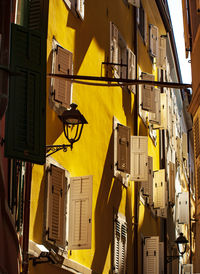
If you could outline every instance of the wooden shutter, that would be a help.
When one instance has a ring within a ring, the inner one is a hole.
[[[128,0],[128,3],[138,8],[140,8],[140,0]]]
[[[148,180],[146,181],[142,181],[141,184],[141,189],[142,193],[144,196],[148,196],[149,198],[149,203],[152,204],[153,192],[153,158],[149,156],[148,157]]]
[[[182,145],[181,138],[177,137],[176,138],[176,154],[177,160],[180,164],[182,161]]]
[[[171,144],[173,148],[174,150],[176,146],[176,118],[175,114],[172,114],[172,131]]]
[[[76,10],[82,20],[84,19],[85,4],[84,0],[75,0],[77,1],[76,6]]]
[[[159,274],[159,237],[157,236],[152,236],[154,237],[149,237],[144,239],[144,254],[143,258],[144,258],[143,266],[143,270],[145,274]]]
[[[125,219],[119,214],[115,216],[114,221],[114,254],[113,259],[114,257],[113,265],[114,273],[118,273],[125,274],[126,272],[127,251],[127,225]]]
[[[111,22],[110,23],[110,62],[113,63],[118,63],[118,53],[119,49],[118,42],[118,30],[116,26]]]
[[[150,54],[154,57],[156,57],[158,53],[158,28],[156,26],[152,25],[150,25]]]
[[[154,208],[165,208],[165,192],[166,188],[165,175],[165,169],[163,169],[154,172],[153,185],[153,198]]]
[[[193,264],[183,264],[182,267],[182,271],[183,269],[182,273],[185,274],[193,274]]]
[[[56,243],[56,245],[63,246],[65,246],[65,239],[66,235],[65,228],[65,199],[66,187],[65,174],[65,170],[60,168],[53,165],[51,165],[49,170],[48,171],[48,187],[47,210],[47,223],[48,239]]]
[[[128,79],[133,79],[133,81],[136,77],[136,60],[135,55],[129,48],[128,50]],[[135,85],[129,85],[128,87],[130,91],[132,91],[135,95]]]
[[[45,36],[47,32],[48,16],[48,10],[49,0],[31,0],[29,1],[28,2],[29,6],[28,19],[28,26],[30,30],[37,30],[45,34]]]
[[[182,154],[184,159],[188,159],[188,150],[187,137],[187,133],[183,133],[182,136]]]
[[[156,64],[157,68],[164,69],[162,70],[166,69],[166,38],[161,36],[160,38],[159,36],[158,45],[158,54],[156,58]]]
[[[161,107],[160,100],[160,89],[154,88],[154,93],[155,109],[155,113],[151,112],[149,114],[149,121],[153,124],[155,124],[160,125],[161,121],[161,116],[160,105]]]
[[[117,129],[117,169],[123,172],[130,174],[130,128],[122,125],[118,124]]]
[[[183,192],[178,194],[178,223],[181,224],[189,224],[189,193],[187,192]]]
[[[148,137],[146,136],[131,136],[131,174],[130,179],[136,181],[147,181],[148,179]]]
[[[147,14],[143,9],[144,13],[144,41],[145,45],[147,45],[148,35],[148,27],[147,18]]]
[[[175,164],[170,161],[169,164],[169,202],[173,204],[174,206],[175,202],[175,174],[176,176],[175,169]]]
[[[142,85],[142,107],[143,109],[148,111],[155,112],[155,106],[154,101],[155,103],[154,87],[149,85]],[[154,81],[155,77],[155,76],[150,74],[144,73],[142,73],[142,80],[145,80]]]
[[[196,0],[196,9],[199,14],[200,11],[200,0]]]
[[[70,191],[69,214],[69,239],[68,248],[73,250],[74,249],[91,249],[91,239],[92,217],[92,187],[93,181],[92,176],[84,176],[78,177],[70,178]]]
[[[159,274],[164,274],[164,242],[159,242]]]
[[[195,117],[193,125],[193,130],[194,140],[194,144],[195,158],[199,158],[198,157],[200,154],[200,119],[199,117],[200,115],[199,115]]]
[[[60,102],[64,107],[68,108],[70,107],[71,99],[71,82],[64,79],[58,79],[57,77],[54,81],[53,89],[54,93],[54,100]],[[72,53],[63,48],[59,46],[57,46],[56,52],[55,69],[55,73],[58,74],[72,74]]]
[[[161,120],[160,125],[154,124],[153,127],[155,129],[167,129],[168,125],[168,103],[167,94],[165,93],[161,93],[160,96],[160,110]]]
[[[11,26],[11,70],[20,74],[10,78],[9,102],[6,117],[5,150],[5,157],[12,158],[33,162],[39,164],[45,164],[45,148],[46,110],[46,41],[44,35],[38,32],[28,31],[23,27],[13,24]]]

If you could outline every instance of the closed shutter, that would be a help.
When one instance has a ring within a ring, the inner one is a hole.
[[[140,8],[140,0],[128,0],[128,3],[138,8]]]
[[[116,26],[111,22],[110,23],[110,62],[113,63],[118,63],[118,53],[119,49],[118,42],[118,30]],[[117,65],[116,68],[117,70]]]
[[[28,26],[30,30],[37,30],[45,34],[45,36],[47,32],[48,16],[48,10],[49,0],[30,0],[28,1],[29,5],[29,13],[28,22]]]
[[[165,192],[166,188],[165,177],[165,169],[163,169],[154,172],[153,185],[153,198],[154,208],[165,208]]]
[[[156,64],[157,68],[164,69],[162,70],[166,69],[166,38],[161,36],[160,38],[159,36],[158,45],[158,54],[156,60]]]
[[[187,192],[183,192],[178,194],[178,223],[181,224],[189,224],[189,193]]]
[[[154,237],[145,238],[144,241],[144,257],[143,255],[144,260],[143,269],[145,274],[159,274],[159,238],[158,236],[154,236]]]
[[[69,237],[68,248],[72,250],[75,249],[91,249],[91,239],[92,217],[92,185],[93,180],[92,176],[84,176],[82,177],[78,177],[70,178],[70,191],[69,214]]]
[[[60,79],[56,78],[54,81],[53,89],[54,91],[54,100],[60,102],[64,107],[68,108],[70,107],[71,99],[71,82],[64,79]],[[72,53],[63,48],[59,46],[57,46],[56,52],[55,71],[56,74],[72,74]]]
[[[155,113],[151,112],[149,114],[149,121],[153,124],[155,124],[160,125],[161,121],[161,116],[160,105],[161,107],[160,100],[160,89],[154,88],[154,92],[155,108]]]
[[[56,243],[56,245],[63,246],[65,246],[65,238],[66,234],[65,229],[65,199],[66,187],[65,174],[65,170],[60,168],[53,165],[51,165],[49,170],[48,171],[48,187],[47,210],[47,223],[48,239]]]
[[[85,2],[84,1],[86,0],[75,0],[77,1],[76,6],[76,10],[82,20],[84,19],[85,6]]]
[[[182,143],[181,138],[177,137],[176,138],[176,154],[177,160],[180,164],[182,161]]]
[[[126,272],[127,252],[127,225],[125,219],[125,218],[118,214],[118,215],[115,216],[114,223],[114,254],[113,259],[114,257],[113,265],[114,273],[116,273],[125,274]]]
[[[175,202],[175,164],[170,161],[169,164],[169,202],[173,204],[174,206]]]
[[[130,128],[122,125],[118,124],[117,131],[117,169],[123,172],[130,174]]]
[[[172,131],[171,144],[173,148],[174,150],[176,146],[176,118],[175,114],[172,114]]]
[[[128,79],[133,79],[133,81],[136,77],[136,60],[135,55],[129,48],[128,50]],[[129,85],[128,87],[130,91],[132,91],[135,95],[135,85]]]
[[[150,25],[150,54],[154,57],[156,57],[158,54],[158,28],[156,26],[152,25]]]
[[[164,242],[159,242],[159,274],[164,274]]]
[[[193,274],[193,264],[183,264],[182,267],[182,271],[183,269],[182,273],[185,274]]]
[[[144,41],[145,45],[147,45],[148,35],[148,25],[147,18],[147,14],[144,10]]]
[[[187,137],[187,133],[183,133],[182,136],[182,154],[184,159],[188,159],[188,150]]]
[[[194,144],[195,158],[199,158],[198,157],[200,154],[200,119],[198,115],[197,117],[195,117],[193,125],[193,130],[194,140]]]
[[[131,174],[130,179],[136,181],[147,181],[148,179],[148,137],[146,136],[131,136]]]
[[[172,133],[173,129],[172,116],[172,99],[169,95],[168,97],[168,128],[169,136],[170,140],[169,141],[171,145],[172,142]]]
[[[149,85],[144,84],[143,86],[142,84],[142,107],[143,109],[148,111],[155,112],[155,103],[154,87]],[[155,77],[155,76],[150,74],[144,73],[142,73],[142,80],[145,80],[154,81]]]
[[[160,102],[161,120],[160,125],[154,124],[153,127],[155,129],[167,129],[168,125],[168,98],[166,93],[161,93],[160,96]]]
[[[46,43],[45,36],[38,32],[28,31],[23,27],[13,24],[11,26],[11,70],[19,74],[19,75],[11,77],[10,81],[9,102],[6,117],[5,150],[5,156],[9,158],[13,158],[21,160],[33,162],[39,164],[45,164],[45,131],[46,127],[45,125],[46,119],[45,117],[46,111]]]
[[[148,180],[146,181],[142,181],[141,184],[141,189],[142,193],[144,196],[148,196],[149,198],[149,203],[151,204],[150,200],[152,200],[153,192],[153,158],[149,156],[148,157]]]

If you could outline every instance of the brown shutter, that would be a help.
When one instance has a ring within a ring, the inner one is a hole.
[[[130,128],[122,125],[118,124],[117,145],[117,169],[122,171],[126,173],[130,173]]]
[[[72,74],[72,53],[63,48],[59,46],[57,46],[56,54],[55,69],[55,74]],[[71,96],[71,82],[64,79],[55,79],[54,86],[54,100],[60,102],[64,107],[69,108],[70,104]]]
[[[194,122],[193,129],[194,136],[194,140],[195,154],[195,155],[197,159],[200,154],[200,135],[199,128],[200,130],[199,125],[199,117],[197,117]]]
[[[65,170],[60,168],[53,165],[51,165],[48,175],[48,200],[47,211],[48,235],[48,239],[54,241],[57,245],[64,246],[65,244],[65,192],[66,194],[65,187],[66,189],[65,180]]]

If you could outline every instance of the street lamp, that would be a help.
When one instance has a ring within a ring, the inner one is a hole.
[[[183,255],[186,251],[188,241],[183,234],[184,233],[180,233],[180,236],[176,239],[175,243],[177,244],[179,255],[180,253],[182,257]]]
[[[70,144],[56,145],[47,145],[46,148],[47,153],[46,157],[47,157],[56,152],[62,149],[65,153],[66,152],[68,147],[73,148],[73,144],[79,140],[81,136],[84,124],[88,123],[84,117],[77,108],[77,105],[73,103],[73,104],[70,105],[70,109],[63,112],[59,117],[63,124],[63,128],[64,134],[69,143]]]
[[[171,263],[172,261],[181,257],[182,257],[185,252],[186,252],[187,246],[188,241],[183,234],[184,233],[180,233],[179,237],[175,240],[176,245],[177,243],[177,248],[180,255],[172,256],[167,256],[167,263]]]

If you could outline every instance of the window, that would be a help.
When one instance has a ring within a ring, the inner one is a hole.
[[[154,171],[153,186],[153,200],[154,208],[165,208],[166,204],[166,190],[165,173],[165,169],[160,169],[162,170]]]
[[[136,67],[135,55],[132,51],[132,50],[127,47],[126,43],[114,23],[110,22],[110,60],[112,71],[112,75],[117,78],[130,79],[135,79],[136,75],[136,70],[135,65]],[[134,85],[130,85],[129,87],[128,85],[129,90],[135,93],[135,87]]]
[[[146,136],[131,136],[131,163],[130,180],[139,181],[148,181],[148,137]]]
[[[123,274],[127,273],[126,271],[127,251],[127,224],[124,216],[118,213],[114,217],[114,245],[113,268],[113,273],[118,273]]]
[[[52,78],[51,81],[51,87],[50,91],[49,100],[51,106],[54,110],[60,114],[60,110],[64,111],[63,110],[70,107],[71,102],[72,98],[72,86],[71,82],[64,79],[56,78]],[[52,69],[52,73],[59,74],[72,74],[73,68],[73,56],[71,52],[65,49],[59,45],[56,41],[57,40],[53,40],[53,52]]]
[[[156,57],[158,54],[158,28],[156,26],[152,25],[150,25],[149,28],[149,45],[150,53],[152,57]]]
[[[148,274],[159,274],[159,237],[157,236],[153,236],[151,237],[146,237],[144,238],[143,257],[144,261],[143,266],[143,273]]]
[[[147,16],[142,5],[142,3],[140,3],[140,6],[138,10],[138,27],[143,40],[146,45],[147,43]]]
[[[91,248],[91,244],[92,206],[92,176],[83,176],[70,178],[68,172],[53,160],[47,163],[47,195],[46,228],[46,240],[59,247],[71,249],[87,249]]]
[[[141,184],[141,191],[143,196],[147,197],[146,201],[147,201],[148,204],[152,205],[153,201],[153,158],[149,156],[148,157],[148,180],[146,181],[142,181]]]
[[[177,215],[178,213],[177,219],[178,217],[178,223],[181,224],[189,224],[189,193],[187,192],[183,192],[178,194],[178,210]]]
[[[76,12],[77,15],[83,20],[84,20],[85,10],[85,1],[83,0],[63,0],[68,7]]]

